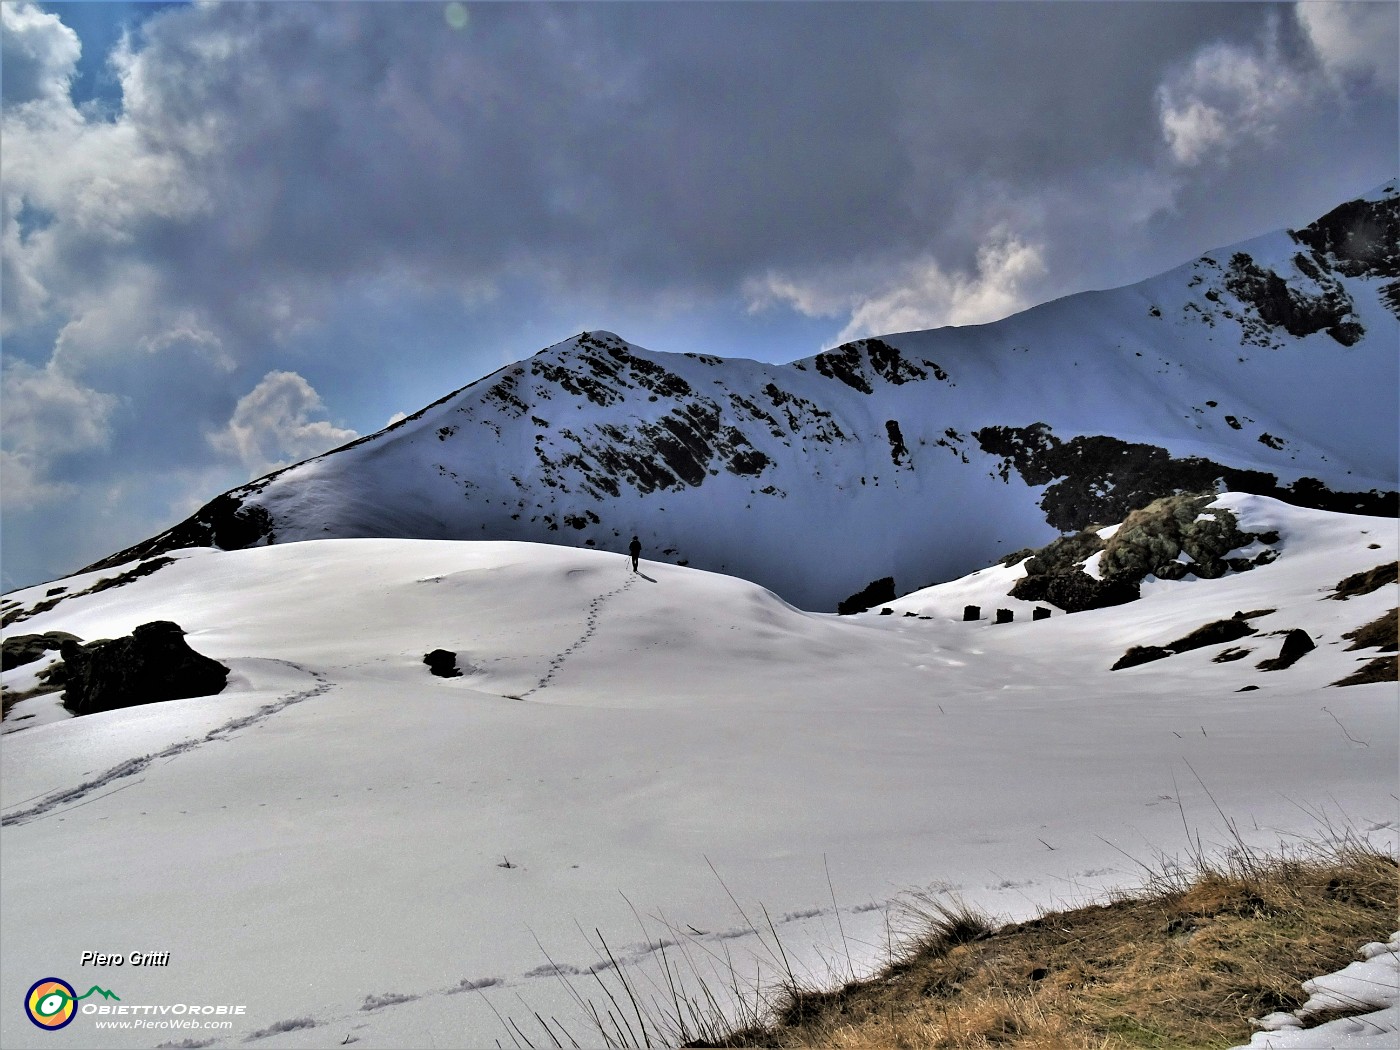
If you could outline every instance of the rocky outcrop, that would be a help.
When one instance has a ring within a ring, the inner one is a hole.
[[[1079,569],[1040,575],[1028,575],[1014,585],[1009,595],[1026,601],[1051,603],[1066,612],[1077,612],[1120,605],[1137,600],[1140,596],[1139,582],[1122,576],[1108,576],[1098,580]]]
[[[84,567],[82,573],[113,567],[139,559],[149,559],[156,554],[187,547],[212,546],[227,550],[246,548],[263,542],[274,543],[276,538],[272,518],[266,509],[255,504],[245,504],[245,498],[254,494],[276,477],[274,473],[249,486],[227,492],[215,498],[188,518],[157,536]]]
[[[1173,457],[1166,449],[1104,435],[1079,436],[1062,442],[1044,422],[1021,427],[992,426],[973,432],[982,450],[1001,459],[1000,474],[1006,480],[1014,470],[1029,486],[1048,486],[1039,502],[1048,523],[1062,531],[1080,530],[1096,522],[1122,521],[1130,512],[1160,498],[1188,492],[1213,491],[1221,484],[1228,490],[1269,496],[1301,507],[1395,517],[1397,500],[1396,491],[1334,491],[1315,478],[1305,477],[1283,486],[1274,473],[1231,467],[1199,456]]]
[[[895,600],[895,586],[893,577],[885,577],[873,581],[864,588],[838,604],[838,615],[849,615],[865,611],[875,606]]]
[[[60,631],[52,631],[41,634],[19,635],[4,639],[2,645],[3,655],[0,659],[0,669],[7,671],[38,660],[47,652],[60,650],[64,642],[79,642],[76,636]]]
[[[1331,267],[1345,276],[1400,277],[1400,196],[1389,195],[1379,200],[1358,199],[1341,205],[1303,229],[1290,231],[1294,239],[1326,257]]]
[[[1273,270],[1262,268],[1246,253],[1235,253],[1225,276],[1225,287],[1242,303],[1254,310],[1263,324],[1271,328],[1281,327],[1292,336],[1302,337],[1324,330],[1343,346],[1353,346],[1365,333],[1355,316],[1355,305],[1340,283],[1324,271],[1315,260],[1303,255],[1296,256],[1295,265],[1312,279],[1318,290],[1311,294],[1291,285]]]
[[[1227,554],[1259,540],[1266,543],[1278,542],[1277,533],[1257,534],[1242,531],[1232,513],[1225,509],[1209,507],[1215,498],[1213,494],[1183,495],[1158,500],[1130,514],[1107,543],[1101,565],[1105,574],[1123,574],[1140,580],[1151,574],[1164,579],[1180,578],[1189,572],[1204,580],[1218,578],[1231,569],[1245,571],[1254,567],[1256,559],[1226,559]],[[1188,559],[1184,564],[1178,560],[1183,554]]]
[[[90,643],[64,642],[61,651],[67,677],[62,702],[76,716],[156,702],[217,694],[224,688],[230,669],[190,648],[179,625],[169,621],[155,621],[137,626],[129,636]]]

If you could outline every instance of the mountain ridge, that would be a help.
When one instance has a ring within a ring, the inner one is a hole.
[[[236,547],[338,536],[532,540],[621,551],[634,532],[649,555],[750,578],[809,608],[829,608],[875,579],[892,576],[903,591],[957,576],[1015,549],[1123,515],[1159,496],[1229,487],[1319,508],[1396,514],[1395,347],[1400,340],[1400,193],[1393,181],[1301,228],[1243,241],[1126,288],[1073,294],[992,323],[858,340],[785,365],[646,350],[605,331],[584,332],[460,388],[383,430],[226,492],[171,529],[88,567],[105,567],[187,546]]]

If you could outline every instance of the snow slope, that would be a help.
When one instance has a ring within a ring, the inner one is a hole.
[[[1394,182],[1299,231],[1281,232],[1216,252],[1133,287],[1070,296],[992,324],[865,339],[788,365],[645,350],[607,332],[585,332],[473,383],[386,430],[223,495],[187,521],[102,565],[187,546],[242,547],[270,542],[339,537],[530,540],[621,552],[636,532],[650,557],[753,579],[805,608],[829,609],[873,580],[891,575],[899,592],[962,575],[1020,547],[1043,544],[1059,532],[1120,520],[1130,510],[1168,493],[1234,488],[1332,509],[1393,514],[1396,508],[1400,321],[1400,190]]]
[[[1385,942],[1373,942],[1359,948],[1359,959],[1339,971],[1304,981],[1302,987],[1310,996],[1303,1006],[1291,1013],[1277,1012],[1260,1020],[1263,1030],[1254,1034],[1247,1050],[1324,1050],[1338,1046],[1353,1050],[1391,1050],[1400,1040],[1400,931]],[[1329,1015],[1340,1010],[1347,1015],[1316,1023],[1313,1018]]]
[[[957,620],[969,594],[996,604],[987,574],[906,597],[895,615],[807,614],[745,580],[645,560],[635,577],[617,554],[525,543],[346,539],[228,551],[188,549],[154,573],[93,594],[80,593],[109,571],[72,578],[56,607],[10,624],[5,635],[63,629],[85,639],[116,636],[154,618],[180,622],[191,645],[234,669],[223,694],[65,720],[44,697],[19,703],[6,722],[47,711],[0,742],[1,1045],[29,1046],[37,1036],[16,1003],[43,976],[112,989],[127,1004],[244,1004],[231,1032],[100,1030],[84,1015],[44,1045],[141,1046],[185,1038],[264,1046],[482,1046],[511,1040],[495,1012],[526,1022],[535,1009],[589,1035],[548,960],[587,984],[600,962],[595,929],[641,986],[657,973],[657,938],[772,976],[776,965],[737,907],[762,926],[765,907],[795,964],[820,978],[871,965],[884,953],[886,902],[903,890],[935,881],[1008,919],[1136,881],[1135,861],[1184,852],[1183,816],[1208,844],[1229,842],[1208,793],[1251,839],[1268,846],[1318,834],[1317,813],[1395,848],[1397,709],[1394,684],[1328,687],[1375,652],[1347,653],[1340,636],[1397,605],[1396,584],[1341,602],[1325,598],[1340,578],[1397,558],[1395,521],[1298,509],[1261,496],[1222,496],[1246,527],[1278,530],[1280,559],[1243,575],[1151,585],[1134,604],[1001,626]],[[1217,645],[1115,673],[1108,668],[1128,645],[1161,643],[1237,610],[1265,610],[1248,660],[1214,664]],[[1286,672],[1257,670],[1286,628],[1305,628],[1319,646]],[[166,967],[80,967],[82,951],[171,953]],[[432,678],[421,657],[439,646],[458,652],[462,678]],[[48,587],[7,595],[10,614],[37,607]]]

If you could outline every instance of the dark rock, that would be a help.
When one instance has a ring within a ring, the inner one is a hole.
[[[455,652],[442,649],[436,649],[424,655],[423,661],[429,668],[431,673],[440,677],[448,678],[461,676],[462,672],[457,666],[457,656]]]
[[[864,373],[864,357],[857,343],[849,343],[817,355],[812,360],[818,372],[824,376],[838,380],[864,394],[869,394],[874,391]]]
[[[1047,600],[1051,579],[1051,575],[1028,575],[1015,582],[1009,592],[1009,596],[1025,601],[1035,602]]]
[[[885,427],[891,451],[892,460],[895,466],[902,466],[907,462],[909,453],[898,421],[892,419],[885,422]]]
[[[998,559],[998,564],[1009,568],[1023,561],[1037,553],[1033,548],[1022,548]]]
[[[1094,532],[1084,531],[1077,534],[1058,538],[1037,552],[1026,564],[1027,575],[1051,575],[1056,573],[1079,571],[1085,561],[1091,556],[1105,547],[1104,541]]]
[[[185,547],[214,546],[226,550],[240,549],[256,545],[264,540],[270,544],[276,539],[271,515],[261,506],[244,504],[243,497],[253,495],[281,472],[277,471],[253,483],[220,495],[184,521],[155,537],[111,555],[80,570],[86,572],[113,567]]]
[[[1273,473],[1229,466],[1197,456],[1174,458],[1166,449],[1104,435],[1078,436],[1062,442],[1043,421],[1023,427],[991,426],[973,432],[981,450],[1002,459],[999,471],[1005,481],[1014,469],[1029,486],[1047,485],[1040,504],[1049,525],[1066,532],[1083,528],[1093,522],[1122,521],[1128,514],[1154,500],[1186,492],[1214,491],[1219,483],[1232,491],[1265,495],[1302,507],[1396,517],[1397,492],[1373,490],[1365,492],[1334,491],[1314,478],[1302,478],[1284,487]]]
[[[1152,570],[1152,575],[1162,580],[1175,581],[1183,579],[1190,570],[1187,564],[1181,562],[1173,561],[1159,566]]]
[[[845,600],[838,603],[838,615],[849,615],[865,611],[877,605],[894,600],[896,596],[893,577],[885,577],[873,581],[860,591],[853,594]]]
[[[1038,606],[1032,610],[1032,617],[1033,621],[1047,619],[1051,617],[1051,609]]]
[[[1112,666],[1111,670],[1115,670],[1127,668],[1173,656],[1170,650],[1156,646],[1134,646],[1129,648],[1119,660]]]
[[[1271,671],[1286,669],[1298,661],[1303,656],[1317,647],[1305,630],[1295,628],[1290,630],[1286,634],[1278,657],[1263,661],[1258,666],[1260,670]]]
[[[886,607],[881,609],[879,615],[883,616],[892,615],[894,610],[891,608]]]
[[[1342,345],[1352,346],[1363,333],[1353,317],[1354,305],[1344,288],[1332,275],[1326,274],[1304,256],[1300,256],[1314,271],[1321,294],[1311,294],[1291,286],[1273,270],[1260,267],[1247,253],[1236,253],[1232,258],[1225,279],[1226,288],[1244,304],[1251,306],[1265,326],[1284,328],[1290,335],[1301,337],[1325,330]]]
[[[1124,604],[1140,598],[1140,587],[1137,581],[1118,576],[1096,579],[1081,571],[1056,573],[1052,575],[1028,576],[1017,582],[1010,592],[1011,597],[1033,602],[1047,602],[1067,612],[1075,612]]]
[[[1232,619],[1239,620],[1247,620],[1265,616],[1274,613],[1277,609],[1269,608],[1267,609],[1258,609],[1247,611],[1237,611],[1232,615]]]
[[[995,622],[998,624],[1009,623],[1013,622],[1014,618],[1014,611],[1007,609],[997,609]]]
[[[1356,200],[1344,203],[1303,229],[1290,232],[1295,240],[1330,258],[1337,271],[1348,276],[1400,277],[1400,198],[1389,197],[1381,200]]]
[[[61,650],[68,679],[63,695],[64,706],[79,715],[156,702],[218,694],[224,687],[230,669],[190,648],[184,639],[185,631],[171,621],[156,621],[138,626],[129,636],[81,645],[76,642],[64,642]]]
[[[980,607],[975,605],[968,605],[964,607],[963,618],[964,622],[980,620]]]
[[[60,650],[64,642],[80,642],[77,637],[65,632],[53,631],[41,634],[19,635],[4,639],[0,646],[0,668],[6,671],[38,660],[47,652]]]
[[[1168,644],[1167,648],[1176,653],[1181,653],[1214,644],[1233,641],[1256,633],[1254,628],[1242,620],[1231,619],[1211,622]]]

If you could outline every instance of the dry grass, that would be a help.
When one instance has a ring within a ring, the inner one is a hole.
[[[1375,620],[1343,635],[1352,642],[1347,651],[1375,648],[1382,652],[1394,651],[1397,647],[1397,617],[1400,613],[1400,609],[1393,608]],[[1400,661],[1393,655],[1374,658],[1359,667],[1348,676],[1332,684],[1336,686],[1345,686],[1395,681],[1400,680]]]
[[[930,913],[927,935],[881,974],[834,991],[793,993],[780,1005],[774,1024],[737,1033],[724,1045],[844,1048],[1018,1048],[1225,1047],[1249,1040],[1251,1018],[1302,1004],[1301,980],[1348,964],[1360,944],[1386,937],[1396,924],[1397,866],[1390,857],[1353,842],[1320,854],[1272,859],[1242,850],[1220,864],[1197,862],[1186,876],[1161,868],[1142,893],[979,934],[991,927],[959,905]],[[962,935],[950,941],[947,920],[955,912]]]
[[[1393,608],[1373,621],[1341,636],[1353,642],[1346,650],[1351,651],[1374,647],[1383,652],[1397,650],[1397,636],[1400,632],[1400,608]]]
[[[1361,666],[1351,674],[1340,680],[1331,684],[1335,686],[1347,686],[1400,681],[1400,662],[1395,655],[1375,658]]]
[[[1144,866],[1146,885],[1136,893],[1002,927],[957,898],[936,892],[909,894],[895,904],[903,938],[891,947],[891,963],[871,978],[817,991],[796,978],[771,921],[749,924],[777,967],[768,988],[744,987],[732,961],[682,939],[661,950],[664,980],[645,986],[619,966],[599,934],[597,947],[609,965],[591,975],[592,994],[565,981],[593,1032],[579,1040],[557,1018],[534,1015],[529,1026],[501,1017],[514,1046],[822,1047],[837,1050],[912,1050],[916,1048],[1039,1050],[1117,1050],[1121,1048],[1229,1047],[1249,1041],[1253,1018],[1303,1005],[1302,980],[1345,967],[1363,943],[1386,939],[1396,927],[1400,870],[1391,856],[1324,822],[1329,843],[1277,856],[1250,849],[1228,821],[1235,847],[1221,859],[1209,858],[1197,843],[1185,865],[1159,858],[1156,866]]]
[[[1365,572],[1355,574],[1340,581],[1336,586],[1333,594],[1328,596],[1335,600],[1346,600],[1351,597],[1370,593],[1389,583],[1395,583],[1400,577],[1400,563],[1391,562],[1379,565]]]

